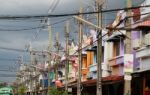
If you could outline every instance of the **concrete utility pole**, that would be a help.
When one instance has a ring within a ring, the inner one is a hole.
[[[56,49],[56,54],[59,54],[59,51],[61,46],[59,42],[59,33],[57,31],[56,36],[56,47],[57,51]],[[57,55],[58,58],[56,58],[56,62],[55,67],[56,65],[55,70],[55,81],[58,80],[58,66],[59,62],[59,57]],[[56,84],[55,86],[57,87]]]
[[[102,13],[101,12],[97,14],[97,25],[95,25],[92,23],[83,19],[81,18],[83,17],[74,16],[75,20],[76,18],[81,24],[81,22],[95,29],[97,29],[98,36],[96,37],[99,39],[97,43],[98,44],[97,49],[97,65],[98,63],[97,68],[97,95],[102,95],[102,83],[101,85],[102,71],[101,65],[102,59],[102,37],[101,39],[102,33],[101,34],[102,30]],[[102,9],[102,5],[99,4],[104,0],[100,0],[98,1],[97,2],[97,11],[100,11]],[[81,94],[76,94],[79,95]]]
[[[37,91],[38,93],[37,88],[37,70],[38,69],[34,68],[35,74],[35,80],[34,78],[35,82],[34,80],[35,86],[35,95],[37,95]]]
[[[68,56],[69,58],[69,46],[68,48],[69,40],[69,22],[68,21],[66,22],[65,31],[66,45],[66,55],[65,53],[66,57],[65,72],[65,90],[68,91],[68,73],[69,65],[69,61]]]
[[[32,86],[34,83],[35,88],[34,86],[34,92],[33,90],[34,95],[38,95],[37,94],[36,86],[38,86],[36,84],[37,80],[36,82],[37,78],[36,80],[37,76],[37,72],[36,67],[31,67],[33,70],[33,76],[32,81],[33,79]],[[31,56],[33,56],[33,65],[36,65],[36,57],[35,56],[36,54],[35,53]],[[34,52],[33,50],[32,52]]]
[[[31,89],[30,95],[33,95],[32,88],[33,90],[33,85],[32,72],[33,71],[31,67],[29,67],[29,71],[30,69],[32,70],[28,72],[30,72],[30,91]],[[32,60],[34,60],[33,55],[32,47],[30,47],[30,51],[31,61],[31,65],[34,65],[34,61]]]
[[[48,52],[48,61],[49,59],[48,63],[49,61],[48,66],[48,91],[47,95],[49,95],[50,89],[50,81],[51,83],[50,76],[50,72],[51,60],[51,56],[52,42],[52,30],[49,22],[49,18],[48,21],[48,27],[49,39]]]
[[[124,95],[131,95],[131,80],[132,78],[131,73],[125,73],[125,77],[128,77],[128,79],[125,78],[125,83],[124,87],[125,91],[124,89]],[[127,54],[131,54],[131,49],[132,51],[131,46],[131,39],[126,38],[125,43],[126,41],[125,48],[125,53]],[[131,18],[128,18],[126,21],[126,27],[127,25],[130,30],[131,26]],[[127,8],[132,7],[132,0],[127,0]],[[126,31],[126,36],[130,38],[131,38],[131,31],[129,30]],[[132,14],[131,10],[128,10],[127,13],[127,17],[132,16]]]
[[[79,49],[78,47],[79,51],[78,52],[78,58],[79,62],[78,67],[78,75],[77,88],[77,95],[81,95],[81,75],[82,61],[82,42],[83,36],[82,27],[82,23],[83,22],[79,21],[79,29],[78,38],[79,36],[78,42],[79,46],[78,44]],[[80,9],[80,14],[82,11],[82,6]],[[82,18],[82,15],[80,15],[80,18]]]
[[[36,68],[34,67],[29,67],[29,71],[31,68],[30,75],[30,85],[31,89],[30,87],[31,91],[31,95],[33,95],[35,91],[35,94],[36,95],[37,94],[36,91],[36,76],[35,78],[36,74]],[[35,65],[35,60],[36,60],[35,56],[35,52],[33,51],[32,47],[30,47],[30,51],[31,61],[31,65],[35,66],[33,65]],[[33,85],[35,82],[35,89],[33,89]],[[34,75],[35,73],[35,77]],[[34,73],[34,74],[33,75],[33,73]]]
[[[97,90],[96,95],[102,95],[102,65],[101,67],[102,59],[102,36],[101,38],[102,34],[102,30],[103,29],[97,31],[98,36],[97,34],[97,37],[98,41],[97,42]],[[101,12],[102,8],[102,4],[103,2],[102,1],[104,0],[97,0],[96,4],[97,2],[97,11],[101,13],[99,13],[97,15],[97,26],[101,28],[102,28],[102,13]]]

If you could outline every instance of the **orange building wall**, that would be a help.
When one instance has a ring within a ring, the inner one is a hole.
[[[87,67],[93,64],[94,52],[92,51],[87,51]]]
[[[87,56],[83,56],[82,59],[82,81],[86,81],[87,79],[87,75],[89,71],[89,66],[93,64],[93,62],[94,52],[90,51],[87,51]]]
[[[85,56],[83,57],[82,58],[82,68],[87,68],[87,57]]]
[[[87,65],[87,58],[88,57],[84,56],[82,58],[82,81],[86,81],[86,77],[88,72]]]

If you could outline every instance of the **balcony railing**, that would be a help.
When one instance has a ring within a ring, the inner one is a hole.
[[[110,66],[115,66],[116,65],[123,64],[124,60],[124,56],[122,54],[121,56],[117,56],[112,58],[108,60]]]
[[[94,64],[89,66],[89,70],[90,72],[97,71],[97,64]]]
[[[138,58],[150,56],[150,46],[146,46],[148,47],[144,47],[138,50],[137,49],[136,56]]]

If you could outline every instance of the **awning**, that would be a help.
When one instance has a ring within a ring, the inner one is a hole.
[[[150,72],[150,68],[148,68],[139,70],[133,72],[132,74],[142,73],[146,72]]]
[[[102,85],[109,84],[111,84],[119,82],[124,81],[124,76],[123,76],[111,75],[113,76],[103,77],[102,78]],[[81,83],[84,85],[89,86],[96,85],[97,79],[91,79],[93,80],[88,80]]]
[[[97,46],[93,46],[93,47],[87,49],[86,51],[96,51],[97,50]]]
[[[104,77],[102,79],[103,82],[112,81],[119,81],[124,80],[124,76],[110,75],[112,76]]]
[[[146,28],[144,27],[150,28],[150,20],[146,20],[137,24],[135,24],[134,28],[135,26],[135,29]]]
[[[112,34],[108,39],[105,39],[109,42],[116,42],[121,40],[119,39],[124,39],[125,38],[125,34],[117,33]]]

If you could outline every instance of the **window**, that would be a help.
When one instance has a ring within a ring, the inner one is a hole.
[[[97,62],[97,51],[94,51],[94,64],[98,63]]]
[[[93,64],[93,60],[94,52],[92,51],[87,51],[87,66],[89,66]]]
[[[116,57],[114,56],[119,56],[120,54],[120,42],[118,41],[116,42],[114,42],[113,51],[113,56]]]

